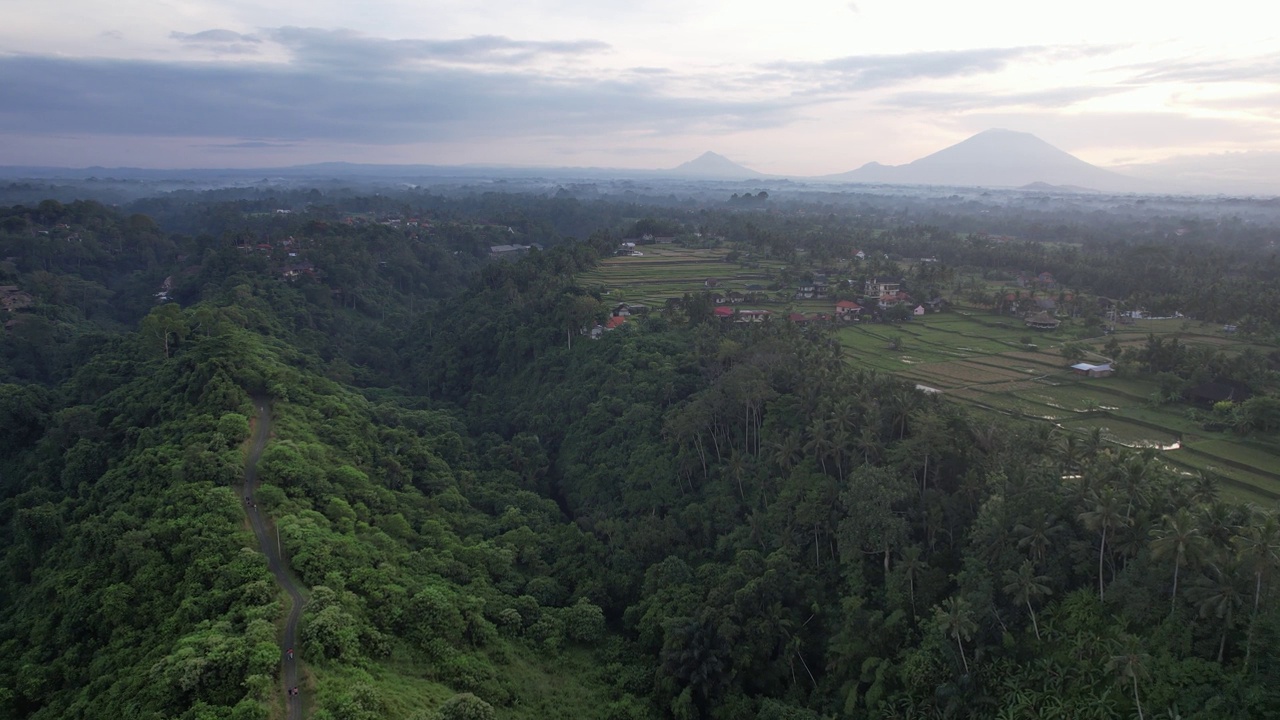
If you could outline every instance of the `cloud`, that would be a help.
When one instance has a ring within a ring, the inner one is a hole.
[[[198,147],[221,149],[249,149],[282,148],[297,147],[297,143],[286,143],[252,140],[254,141],[246,141],[227,143],[216,143],[200,145]]]
[[[257,37],[224,29],[211,29],[191,34],[176,31],[170,32],[170,38],[178,41],[190,47],[198,48],[219,55],[251,55],[259,53],[262,41]]]
[[[895,93],[879,100],[878,104],[888,107],[910,109],[921,109],[940,112],[983,110],[1012,107],[1064,108],[1082,101],[1126,91],[1124,87],[1076,86],[1015,93],[971,93],[919,91]]]
[[[990,48],[950,51],[932,51],[892,55],[859,55],[814,62],[780,62],[765,64],[763,68],[789,80],[811,83],[811,92],[843,92],[869,90],[921,79],[938,79],[960,77],[998,72],[1012,62],[1043,53],[1044,47],[1014,47],[1010,48]]]
[[[174,63],[0,55],[0,87],[6,87],[6,101],[0,109],[0,132],[35,134],[66,133],[105,135],[255,139],[273,142],[321,141],[392,144],[492,137],[578,137],[623,132],[659,135],[774,127],[793,121],[798,102],[788,99],[737,100],[667,94],[664,78],[639,76],[556,78],[515,68],[439,66],[406,69],[387,59],[349,55],[346,69],[311,63]],[[508,46],[508,42],[468,44],[450,51],[472,56]]]
[[[174,31],[169,34],[171,38],[185,43],[204,44],[233,43],[261,43],[260,39],[254,36],[239,33],[224,29],[211,29],[191,34]]]
[[[1225,59],[1191,59],[1173,60],[1125,66],[1117,69],[1139,71],[1130,81],[1134,84],[1147,84],[1161,82],[1200,83],[1231,82],[1248,81],[1270,83],[1280,83],[1280,53],[1247,58]]]
[[[343,67],[374,65],[384,67],[416,62],[519,65],[541,58],[556,56],[576,56],[609,50],[609,44],[595,40],[553,41],[514,40],[506,37],[488,35],[459,39],[436,40],[428,39],[391,39],[374,37],[348,30],[328,30],[312,28],[284,27],[270,31],[271,39],[288,49],[297,63]]]

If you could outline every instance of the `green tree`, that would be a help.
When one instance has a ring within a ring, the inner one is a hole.
[[[937,628],[956,642],[966,675],[969,671],[963,643],[966,640],[970,640],[978,628],[969,602],[963,596],[954,596],[946,599],[941,606],[935,608],[935,624]]]
[[[1117,652],[1110,657],[1107,664],[1108,669],[1115,674],[1117,681],[1131,686],[1136,709],[1140,720],[1144,717],[1138,690],[1138,681],[1148,679],[1148,667],[1151,661],[1150,656],[1142,651],[1142,641],[1138,638],[1130,635],[1126,635],[1121,638]]]
[[[1098,493],[1094,493],[1088,501],[1090,509],[1080,512],[1079,517],[1087,529],[1100,534],[1098,562],[1098,581],[1099,599],[1105,599],[1104,576],[1103,568],[1106,555],[1108,535],[1128,523],[1120,510],[1121,500],[1118,494],[1111,488],[1107,487]]]
[[[451,697],[443,703],[437,711],[436,717],[440,720],[494,720],[496,716],[494,708],[487,702],[471,693],[460,693]]]
[[[1171,596],[1170,614],[1175,613],[1180,567],[1185,563],[1197,560],[1204,548],[1205,543],[1197,520],[1186,507],[1181,507],[1172,515],[1163,516],[1161,524],[1151,531],[1151,550],[1154,559],[1173,558],[1174,568]]]
[[[1003,592],[1007,595],[1016,603],[1025,604],[1030,614],[1035,634],[1038,640],[1041,638],[1035,611],[1032,605],[1032,600],[1041,598],[1053,593],[1048,583],[1052,580],[1048,576],[1036,574],[1034,566],[1030,560],[1024,560],[1017,571],[1009,570],[1005,571]]]

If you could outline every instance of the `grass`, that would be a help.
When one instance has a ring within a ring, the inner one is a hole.
[[[609,686],[598,663],[590,652],[577,648],[564,648],[552,657],[512,643],[496,653],[501,659],[489,658],[512,699],[507,703],[492,702],[499,720],[571,720],[603,717],[609,701]],[[340,688],[344,691],[359,683],[370,686],[384,707],[383,717],[393,720],[405,720],[419,710],[437,707],[456,693],[448,687],[431,679],[432,666],[403,648],[397,648],[391,658],[362,668],[324,663],[312,666],[308,682],[321,689],[315,704],[322,707],[336,699],[325,693],[325,688]],[[488,701],[482,689],[475,693]]]

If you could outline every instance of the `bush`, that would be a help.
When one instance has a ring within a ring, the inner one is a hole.
[[[437,717],[441,720],[493,720],[496,716],[493,707],[487,702],[471,693],[460,693],[446,700],[437,711]]]

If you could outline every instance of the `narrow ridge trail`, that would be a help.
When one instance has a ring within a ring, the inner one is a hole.
[[[246,463],[243,491],[246,511],[261,550],[267,557],[269,569],[278,583],[291,598],[291,606],[281,639],[281,660],[283,667],[282,678],[286,708],[286,720],[302,720],[302,699],[300,694],[295,696],[290,693],[292,688],[299,687],[298,678],[297,629],[305,600],[299,588],[290,575],[285,565],[277,532],[273,535],[269,530],[268,521],[257,506],[255,493],[258,486],[257,477],[257,465],[270,434],[270,405],[264,398],[254,398],[258,413],[255,427]]]

